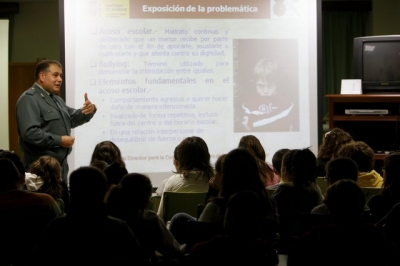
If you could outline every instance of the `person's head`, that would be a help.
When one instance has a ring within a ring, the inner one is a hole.
[[[252,135],[244,135],[246,136],[242,136],[239,142],[238,147],[239,148],[243,148],[248,149],[253,152],[255,156],[261,160],[265,161],[267,155],[260,141],[256,136]]]
[[[284,182],[292,182],[296,185],[308,185],[316,180],[316,157],[314,153],[308,148],[302,149],[293,149],[286,152],[283,157],[281,171],[281,177]]]
[[[241,138],[239,142],[238,147],[239,148],[243,148],[247,149],[255,155],[255,156],[258,160],[260,175],[260,177],[263,183],[266,184],[266,179],[269,178],[273,178],[274,174],[272,169],[270,168],[266,162],[266,157],[267,155],[260,141],[256,136],[252,135],[246,135],[242,137]]]
[[[5,192],[9,190],[16,189],[22,189],[21,181],[21,177],[18,170],[14,164],[10,159],[6,158],[0,158],[0,192]]]
[[[343,145],[337,152],[337,157],[347,157],[353,159],[356,163],[358,167],[358,172],[369,172],[373,170],[375,162],[374,155],[374,151],[369,145],[362,141],[354,141]]]
[[[127,196],[127,200],[134,206],[138,209],[144,209],[148,206],[149,200],[152,194],[152,184],[150,179],[148,176],[138,173],[129,173],[121,179],[120,185],[124,191]]]
[[[150,178],[145,175],[138,173],[129,173],[123,177],[119,185],[111,187],[106,196],[105,201],[107,206],[108,214],[115,217],[126,220],[134,219],[140,210],[145,210],[149,204],[149,200],[152,194],[152,184]]]
[[[11,151],[7,150],[0,150],[0,158],[6,158],[12,161],[16,167],[19,173],[21,181],[22,186],[23,185],[25,181],[25,169],[20,157],[18,155]]]
[[[339,180],[344,179],[349,179],[354,181],[357,182],[358,176],[358,168],[356,163],[351,158],[345,157],[339,157],[341,158],[336,158],[332,159],[327,163],[325,167],[326,173],[326,178],[329,184],[332,184]]]
[[[343,225],[355,223],[360,222],[362,217],[363,212],[365,207],[366,199],[364,193],[357,183],[352,180],[348,179],[339,180],[328,187],[324,201],[330,213],[338,224],[343,224]]]
[[[351,135],[347,132],[340,128],[333,128],[332,130],[326,133],[325,134],[322,141],[322,144],[319,146],[318,157],[325,158],[329,159],[333,157],[336,157],[338,150],[345,144],[353,141],[353,139]]]
[[[90,163],[91,164],[96,161],[100,160],[104,161],[109,164],[116,163],[124,167],[125,167],[125,163],[120,150],[118,146],[114,143],[114,142],[106,140],[108,141],[103,141],[98,143],[95,147],[93,151]]]
[[[384,182],[383,187],[386,191],[389,188],[394,193],[400,193],[400,152],[396,152],[388,155],[384,158],[383,173]]]
[[[34,77],[36,82],[44,89],[51,94],[58,93],[60,92],[60,88],[63,80],[62,78],[63,74],[62,65],[58,61],[52,60],[44,60],[39,62],[36,66]]]
[[[277,64],[273,61],[269,59],[260,59],[255,65],[253,72],[253,76],[252,81],[255,83],[257,94],[261,96],[271,96],[277,94],[277,81],[280,79],[277,75]]]
[[[219,191],[221,187],[221,181],[223,170],[223,165],[226,154],[221,154],[217,159],[214,166],[214,174],[213,178],[211,178],[210,182],[210,186],[211,186]]]
[[[289,149],[287,148],[284,148],[277,150],[274,154],[272,158],[272,164],[276,173],[280,176],[281,174],[281,170],[282,160],[285,153],[289,151]]]
[[[46,193],[50,195],[55,199],[62,197],[63,188],[61,184],[62,180],[61,167],[57,159],[53,157],[49,156],[42,156],[32,163],[30,167],[30,173],[34,174],[41,178],[43,184],[40,188],[39,192]]]
[[[185,138],[181,141],[177,148],[177,156],[179,165],[179,169],[177,172],[181,173],[184,175],[190,171],[196,170],[201,171],[209,180],[213,175],[213,169],[210,160],[211,157],[206,143],[201,137],[195,136]]]
[[[94,161],[89,165],[92,166],[96,167],[103,171],[105,170],[105,167],[106,169],[109,165],[108,163],[102,160],[96,160]]]
[[[237,148],[230,151],[226,156],[223,162],[222,169],[223,169],[221,183],[221,189],[220,193],[222,197],[226,198],[228,200],[230,196],[239,191],[247,189],[251,190],[255,190],[259,191],[260,187],[264,187],[264,185],[259,177],[259,168],[256,157],[247,149],[241,148]]]
[[[96,210],[103,206],[104,200],[105,195],[108,189],[107,179],[104,173],[99,169],[95,167],[89,166],[82,166],[71,172],[69,179],[70,188],[70,192],[71,210],[81,210],[85,211]]]
[[[104,168],[103,172],[104,172],[107,178],[108,185],[110,186],[119,184],[119,183],[123,177],[127,174],[128,174],[128,169],[127,171],[126,167],[122,166],[117,163],[111,163],[105,168]]]

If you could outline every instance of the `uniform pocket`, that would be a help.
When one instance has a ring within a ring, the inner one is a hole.
[[[58,113],[54,112],[52,113],[47,113],[43,115],[43,118],[46,122],[54,120],[60,119],[60,115]]]

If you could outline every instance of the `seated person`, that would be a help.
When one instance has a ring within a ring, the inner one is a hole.
[[[19,157],[15,154],[4,150],[0,152],[0,219],[1,223],[0,230],[0,234],[1,238],[0,245],[1,254],[0,259],[0,265],[27,265],[32,249],[32,245],[20,242],[28,237],[34,243],[51,220],[62,214],[55,200],[48,194],[32,192],[24,189],[25,179],[25,170]]]
[[[377,227],[381,229],[385,235],[386,236],[400,247],[400,202],[396,204],[395,204],[391,210],[377,223]]]
[[[128,173],[125,162],[123,158],[120,149],[114,142],[106,140],[108,141],[102,141],[97,144],[93,150],[91,158],[90,165],[103,167],[103,171],[105,172],[109,186],[115,185],[119,183],[123,176]],[[106,164],[105,166],[104,161]]]
[[[299,236],[301,232],[301,215],[304,213],[310,213],[313,208],[322,203],[323,197],[321,191],[315,182],[316,164],[316,158],[313,152],[307,148],[302,149],[293,149],[285,153],[282,161],[281,174],[283,181],[274,192],[271,197],[275,203],[277,212],[279,219],[280,243],[282,254],[288,242],[291,238]]]
[[[161,260],[161,255],[164,262],[179,258],[184,254],[179,244],[167,228],[163,220],[154,212],[147,209],[152,192],[152,185],[151,181],[147,176],[137,173],[130,173],[123,177],[119,185],[110,188],[106,198],[107,211],[109,215],[126,221],[138,239],[139,242],[144,249],[151,261],[155,263]]]
[[[259,165],[260,171],[260,177],[262,181],[266,187],[274,185],[279,182],[279,177],[275,172],[272,165],[266,162],[266,153],[260,141],[256,136],[252,135],[246,135],[241,137],[240,142],[239,140],[238,148],[242,148],[249,149],[254,155],[257,159]]]
[[[69,204],[69,193],[66,186],[64,187],[65,182],[63,182],[62,178],[61,167],[57,159],[46,155],[47,156],[42,156],[37,160],[32,163],[30,167],[30,176],[26,175],[26,179],[25,179],[27,190],[50,194],[60,207],[60,209],[64,214],[65,211],[65,204]],[[63,201],[63,195],[65,196]]]
[[[282,181],[281,174],[281,170],[282,160],[285,153],[289,151],[290,150],[286,148],[282,148],[282,149],[277,150],[274,154],[272,158],[272,162],[273,168],[275,172],[279,179],[279,182],[274,185],[271,185],[266,188],[269,190],[274,190],[280,185]]]
[[[221,154],[217,159],[215,163],[214,170],[214,176],[210,179],[209,184],[209,189],[207,193],[206,202],[207,202],[217,197],[218,197],[219,193],[221,189],[221,185],[222,169],[223,162],[226,156],[226,154]]]
[[[318,149],[317,160],[317,177],[323,177],[326,175],[325,166],[328,161],[335,157],[339,149],[345,144],[353,141],[352,136],[347,132],[340,128],[333,128],[333,129],[325,133],[321,144]]]
[[[345,179],[349,179],[357,182],[358,174],[358,169],[356,163],[351,158],[343,157],[339,157],[341,158],[336,158],[329,161],[326,165],[326,178],[329,186],[339,180]],[[317,214],[326,214],[326,215],[330,214],[328,209],[324,202],[314,208],[310,213]],[[367,212],[369,209],[367,205],[366,204],[365,209]]]
[[[95,167],[87,166],[78,168],[71,173],[69,178],[70,182],[70,211],[65,215],[52,220],[40,238],[33,252],[32,259],[32,265],[149,265],[149,261],[138,241],[134,234],[125,221],[112,217],[107,215],[104,200],[108,187],[106,176],[101,170]],[[64,250],[66,252],[65,256],[61,254]]]
[[[362,141],[354,141],[343,145],[337,153],[336,157],[347,157],[353,159],[356,163],[358,167],[358,174],[357,183],[362,187],[374,187],[381,188],[383,184],[383,179],[381,175],[377,172],[374,169],[375,162],[373,149],[364,142]]]
[[[324,201],[328,208],[333,218],[334,223],[317,226],[312,227],[310,231],[300,237],[298,241],[288,255],[287,266],[307,265],[311,266],[324,265],[355,265],[372,266],[381,265],[390,266],[399,265],[400,261],[400,249],[386,238],[378,228],[372,224],[363,222],[362,218],[366,201],[365,195],[359,185],[352,180],[344,179],[336,182],[328,187],[326,197]]]
[[[242,191],[236,193],[231,196],[228,202],[224,218],[223,229],[223,235],[215,236],[210,240],[198,243],[192,249],[190,255],[190,265],[272,265],[278,265],[278,257],[273,245],[276,231],[276,224],[260,212],[262,205],[258,195],[252,191]]]
[[[371,215],[371,221],[376,222],[383,218],[393,207],[396,204],[400,202],[400,153],[396,152],[386,156],[384,160],[383,173],[383,178],[384,180],[382,190],[379,194],[372,196],[367,203],[370,209]]]
[[[214,170],[211,164],[211,156],[206,142],[202,138],[195,136],[184,138],[177,147],[177,154],[178,164],[176,172],[171,176],[170,176],[163,189],[158,211],[158,215],[162,218],[164,217],[164,199],[163,192],[169,191],[172,192],[182,192],[186,193],[203,192],[207,192],[208,190],[210,178],[214,175]]]

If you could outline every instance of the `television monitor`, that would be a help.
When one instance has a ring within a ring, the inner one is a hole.
[[[362,88],[363,94],[400,94],[400,35],[380,35],[376,36],[355,37],[353,43],[353,75],[354,79],[361,79],[362,83]]]

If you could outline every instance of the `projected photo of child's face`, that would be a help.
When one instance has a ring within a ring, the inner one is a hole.
[[[277,88],[276,83],[270,80],[268,80],[268,78],[264,76],[265,77],[260,76],[256,82],[256,87],[257,93],[261,96],[265,97],[266,96],[271,96],[276,94]]]

